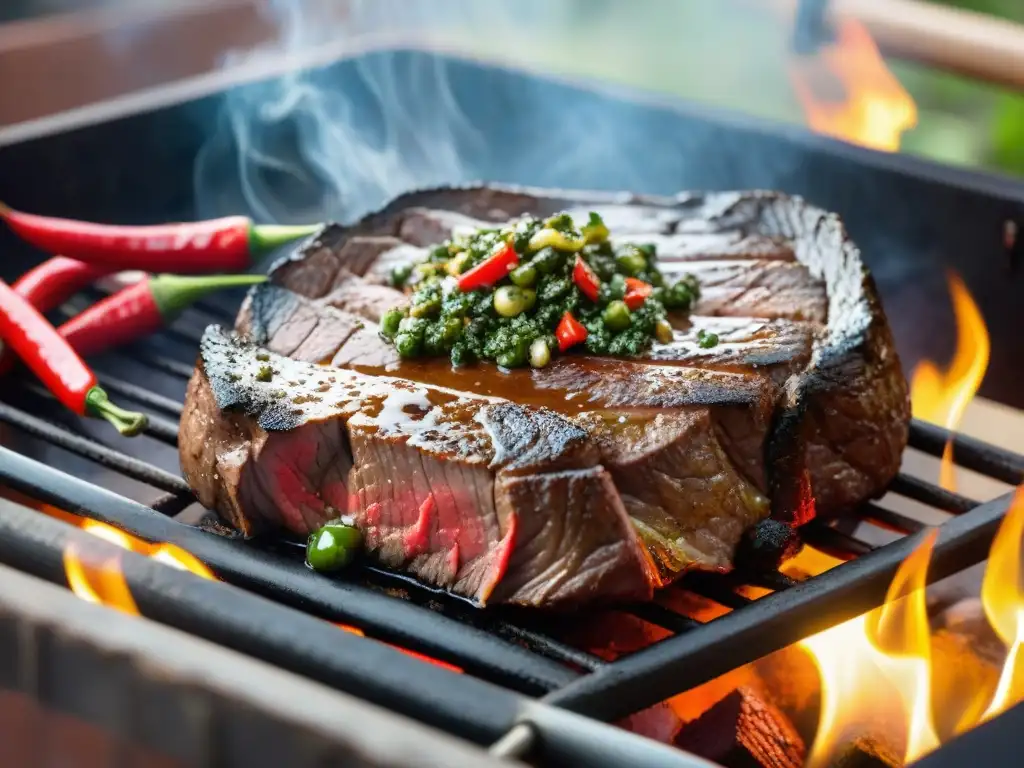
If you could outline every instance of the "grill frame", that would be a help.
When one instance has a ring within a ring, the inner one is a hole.
[[[369,636],[432,655],[507,688],[497,699],[518,703],[506,712],[507,728],[517,719],[544,719],[527,711],[516,692],[608,721],[721,673],[801,636],[878,604],[895,568],[917,538],[913,535],[876,550],[836,528],[818,524],[807,530],[810,543],[860,556],[829,574],[795,586],[767,573],[755,576],[784,591],[747,606],[727,580],[684,582],[693,591],[739,609],[702,627],[654,603],[630,608],[633,615],[680,634],[610,664],[577,651],[533,628],[508,621],[499,613],[480,614],[462,602],[375,571],[372,578],[413,590],[413,601],[397,601],[363,585],[335,586],[264,551],[239,550],[240,544],[168,519],[185,505],[184,483],[173,473],[111,447],[96,432],[39,419],[37,407],[52,415],[52,397],[20,378],[15,398],[32,406],[17,407],[0,401],[0,422],[139,480],[164,493],[145,505],[0,448],[0,482],[43,501],[120,527],[145,539],[173,541],[205,560],[230,583],[319,616],[360,626]],[[155,167],[169,171],[197,152],[196,131],[186,131],[151,164],[139,163],[151,146],[156,120],[174,114],[180,127],[183,109],[172,103],[150,113],[151,100],[115,120],[47,135],[54,127],[0,133],[0,195],[16,204],[87,218],[150,221],[169,216],[188,218],[193,210],[191,183],[177,168],[158,195],[134,195],[131,190],[153,190],[148,177]],[[761,126],[671,106],[671,119],[682,125],[716,122],[736,140],[756,142],[763,152],[805,160],[806,177],[776,186],[809,196],[826,208],[844,210],[852,203],[844,189],[865,183],[891,188],[914,209],[904,217],[913,224],[890,225],[886,232],[912,246],[929,237],[949,237],[951,251],[983,231],[982,246],[989,262],[999,257],[1012,267],[1023,251],[1020,241],[1008,252],[993,241],[997,225],[1011,219],[1024,221],[1024,192],[1013,182],[939,167],[910,158],[885,156],[786,129],[767,131]],[[203,305],[149,344],[108,356],[97,364],[104,387],[156,415],[147,435],[165,448],[176,441],[177,400],[108,372],[130,363],[181,383],[193,370],[186,351],[195,343],[194,329],[224,316],[223,308]],[[983,559],[1009,496],[982,505],[910,476],[899,476],[893,491],[957,515],[939,541],[929,581]],[[39,165],[56,170],[62,159],[131,134],[111,173],[126,189],[106,189],[91,198],[75,188],[56,190],[34,179]],[[1019,482],[1024,474],[1024,457],[960,436],[955,437],[957,463],[1003,482]],[[732,187],[769,186],[761,176],[714,162],[678,186]],[[938,457],[949,434],[943,429],[914,422],[910,446]],[[907,520],[884,508],[866,506],[863,515],[894,528],[910,528]],[[465,733],[448,721],[443,725],[480,742],[497,737],[496,728],[469,722]],[[0,232],[0,246],[12,246],[14,271],[37,258]],[[12,538],[1,559],[27,556],[31,541]],[[666,105],[637,104],[605,88],[599,99],[631,102],[629,109],[659,111]],[[878,209],[867,208],[850,221],[855,240],[863,240],[858,230]],[[826,622],[820,609],[837,595],[848,597]],[[463,62],[484,72],[484,81],[500,80],[510,73]],[[761,616],[771,617],[779,633],[762,632]],[[177,97],[186,102],[198,94],[211,104],[217,97],[187,91]],[[1011,400],[1020,393],[994,387],[991,394]],[[28,179],[15,190],[7,190],[3,179]],[[51,564],[44,575],[55,582],[64,578]],[[570,678],[553,660],[578,667]],[[918,225],[927,214],[934,222],[925,234]],[[430,711],[409,711],[410,715],[430,721]],[[40,566],[30,558],[21,561],[26,569]],[[247,650],[254,655],[269,653],[265,648]],[[757,640],[744,646],[735,637]],[[724,645],[742,648],[722,654]],[[353,638],[354,647],[371,641]],[[549,82],[553,91],[567,86]]]

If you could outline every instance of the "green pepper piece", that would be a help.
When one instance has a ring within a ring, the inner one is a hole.
[[[337,523],[328,523],[310,535],[307,543],[306,560],[308,565],[316,571],[325,572],[337,570],[347,565],[352,561],[362,545],[362,537],[360,531],[353,526]]]
[[[613,332],[619,332],[624,330],[630,326],[631,322],[631,314],[626,304],[622,301],[617,300],[609,303],[602,314],[602,319],[606,327]]]

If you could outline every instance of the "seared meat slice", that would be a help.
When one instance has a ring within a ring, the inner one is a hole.
[[[602,461],[609,467],[627,510],[658,565],[663,584],[669,583],[680,573],[696,566],[712,570],[730,570],[736,545],[746,530],[769,514],[769,499],[742,475],[724,447],[716,413],[705,407],[665,411],[636,410],[620,422],[622,415],[613,412],[594,414],[603,419],[608,428],[594,431],[602,450]],[[761,434],[755,445],[761,446],[767,422],[749,426]],[[755,471],[764,471],[759,457],[749,457],[756,462]]]
[[[676,234],[655,234],[642,237],[628,234],[619,234],[619,230],[613,230],[616,234],[612,241],[616,244],[635,243],[640,242],[655,245],[660,262],[690,262],[695,261],[749,259],[762,260],[795,261],[796,257],[791,243],[782,238],[759,235],[745,235],[740,232]]]
[[[673,341],[667,344],[657,344],[644,356],[648,360],[664,363],[684,364],[706,369],[737,371],[758,371],[768,374],[778,385],[782,385],[789,377],[802,371],[810,361],[813,339],[813,328],[810,324],[779,320],[765,320],[745,318],[696,316],[682,322],[677,322]],[[720,343],[710,348],[700,346],[698,336],[700,331],[717,335]]]
[[[661,264],[667,279],[686,273],[694,275],[700,283],[700,299],[692,309],[694,315],[712,315],[751,318],[787,319],[825,324],[828,314],[828,301],[824,281],[812,277],[804,265],[779,261],[735,260],[706,261]]]
[[[245,533],[282,527],[302,536],[338,514],[350,514],[363,532],[368,549],[385,565],[403,568],[425,580],[475,599],[544,604],[584,601],[593,597],[643,598],[649,595],[655,579],[650,560],[584,430],[550,411],[454,393],[401,380],[330,369],[268,353],[212,326],[203,337],[200,363],[190,384],[182,424],[181,462],[186,476],[201,500]]]
[[[666,493],[634,496],[627,501],[638,511],[632,516],[660,567],[660,584],[688,568],[725,568],[744,530],[769,514],[763,449],[777,394],[777,386],[769,375],[693,368],[681,364],[663,365],[570,356],[556,360],[543,372],[523,369],[502,373],[491,365],[453,369],[446,360],[399,361],[396,357],[379,366],[342,357],[360,333],[365,333],[370,357],[393,355],[393,348],[367,329],[338,340],[338,350],[322,359],[333,359],[332,364],[377,377],[396,372],[405,380],[474,396],[512,400],[522,405],[555,410],[583,425],[600,450],[602,463],[615,479],[638,473],[652,480],[652,488],[663,487]],[[299,317],[320,312],[329,328],[344,325],[326,318],[344,315],[318,301],[303,299],[271,284],[252,292],[252,312],[245,312],[239,328],[272,350],[281,349],[270,324],[258,316],[263,310],[276,320],[290,312]],[[673,499],[669,489],[689,486],[708,488],[707,492],[685,504]],[[380,474],[382,462],[367,454],[366,472]],[[689,519],[711,522],[698,534]],[[685,359],[682,348],[676,358]]]
[[[390,309],[405,301],[404,294],[388,286],[371,283],[343,269],[336,278],[330,292],[321,299],[322,303],[363,317],[374,322],[379,322],[382,316]]]

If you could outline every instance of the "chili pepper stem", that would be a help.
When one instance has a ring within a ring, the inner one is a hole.
[[[322,224],[306,225],[253,225],[249,227],[248,239],[249,253],[255,256],[266,253],[279,247],[314,234],[322,228]]]
[[[86,414],[107,420],[124,436],[135,436],[142,432],[148,424],[147,415],[137,412],[126,411],[110,401],[106,392],[98,386],[94,386],[86,393],[85,402]]]
[[[241,286],[248,286],[263,282],[268,279],[266,275],[239,274],[233,275],[185,276],[166,274],[150,277],[148,286],[151,296],[165,322],[169,321],[204,296],[218,290]]]

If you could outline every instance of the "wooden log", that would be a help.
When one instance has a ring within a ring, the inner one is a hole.
[[[765,696],[787,716],[807,744],[812,743],[818,726],[820,703],[820,677],[818,669],[810,654],[801,647],[794,645],[775,652],[751,664]]]
[[[752,687],[742,686],[730,693],[697,719],[684,726],[674,741],[679,748],[732,768],[799,768],[803,765],[806,752],[804,742],[784,714]]]
[[[898,756],[888,747],[882,743],[869,737],[858,739],[844,749],[833,763],[834,768],[899,768],[902,764],[902,759]]]

